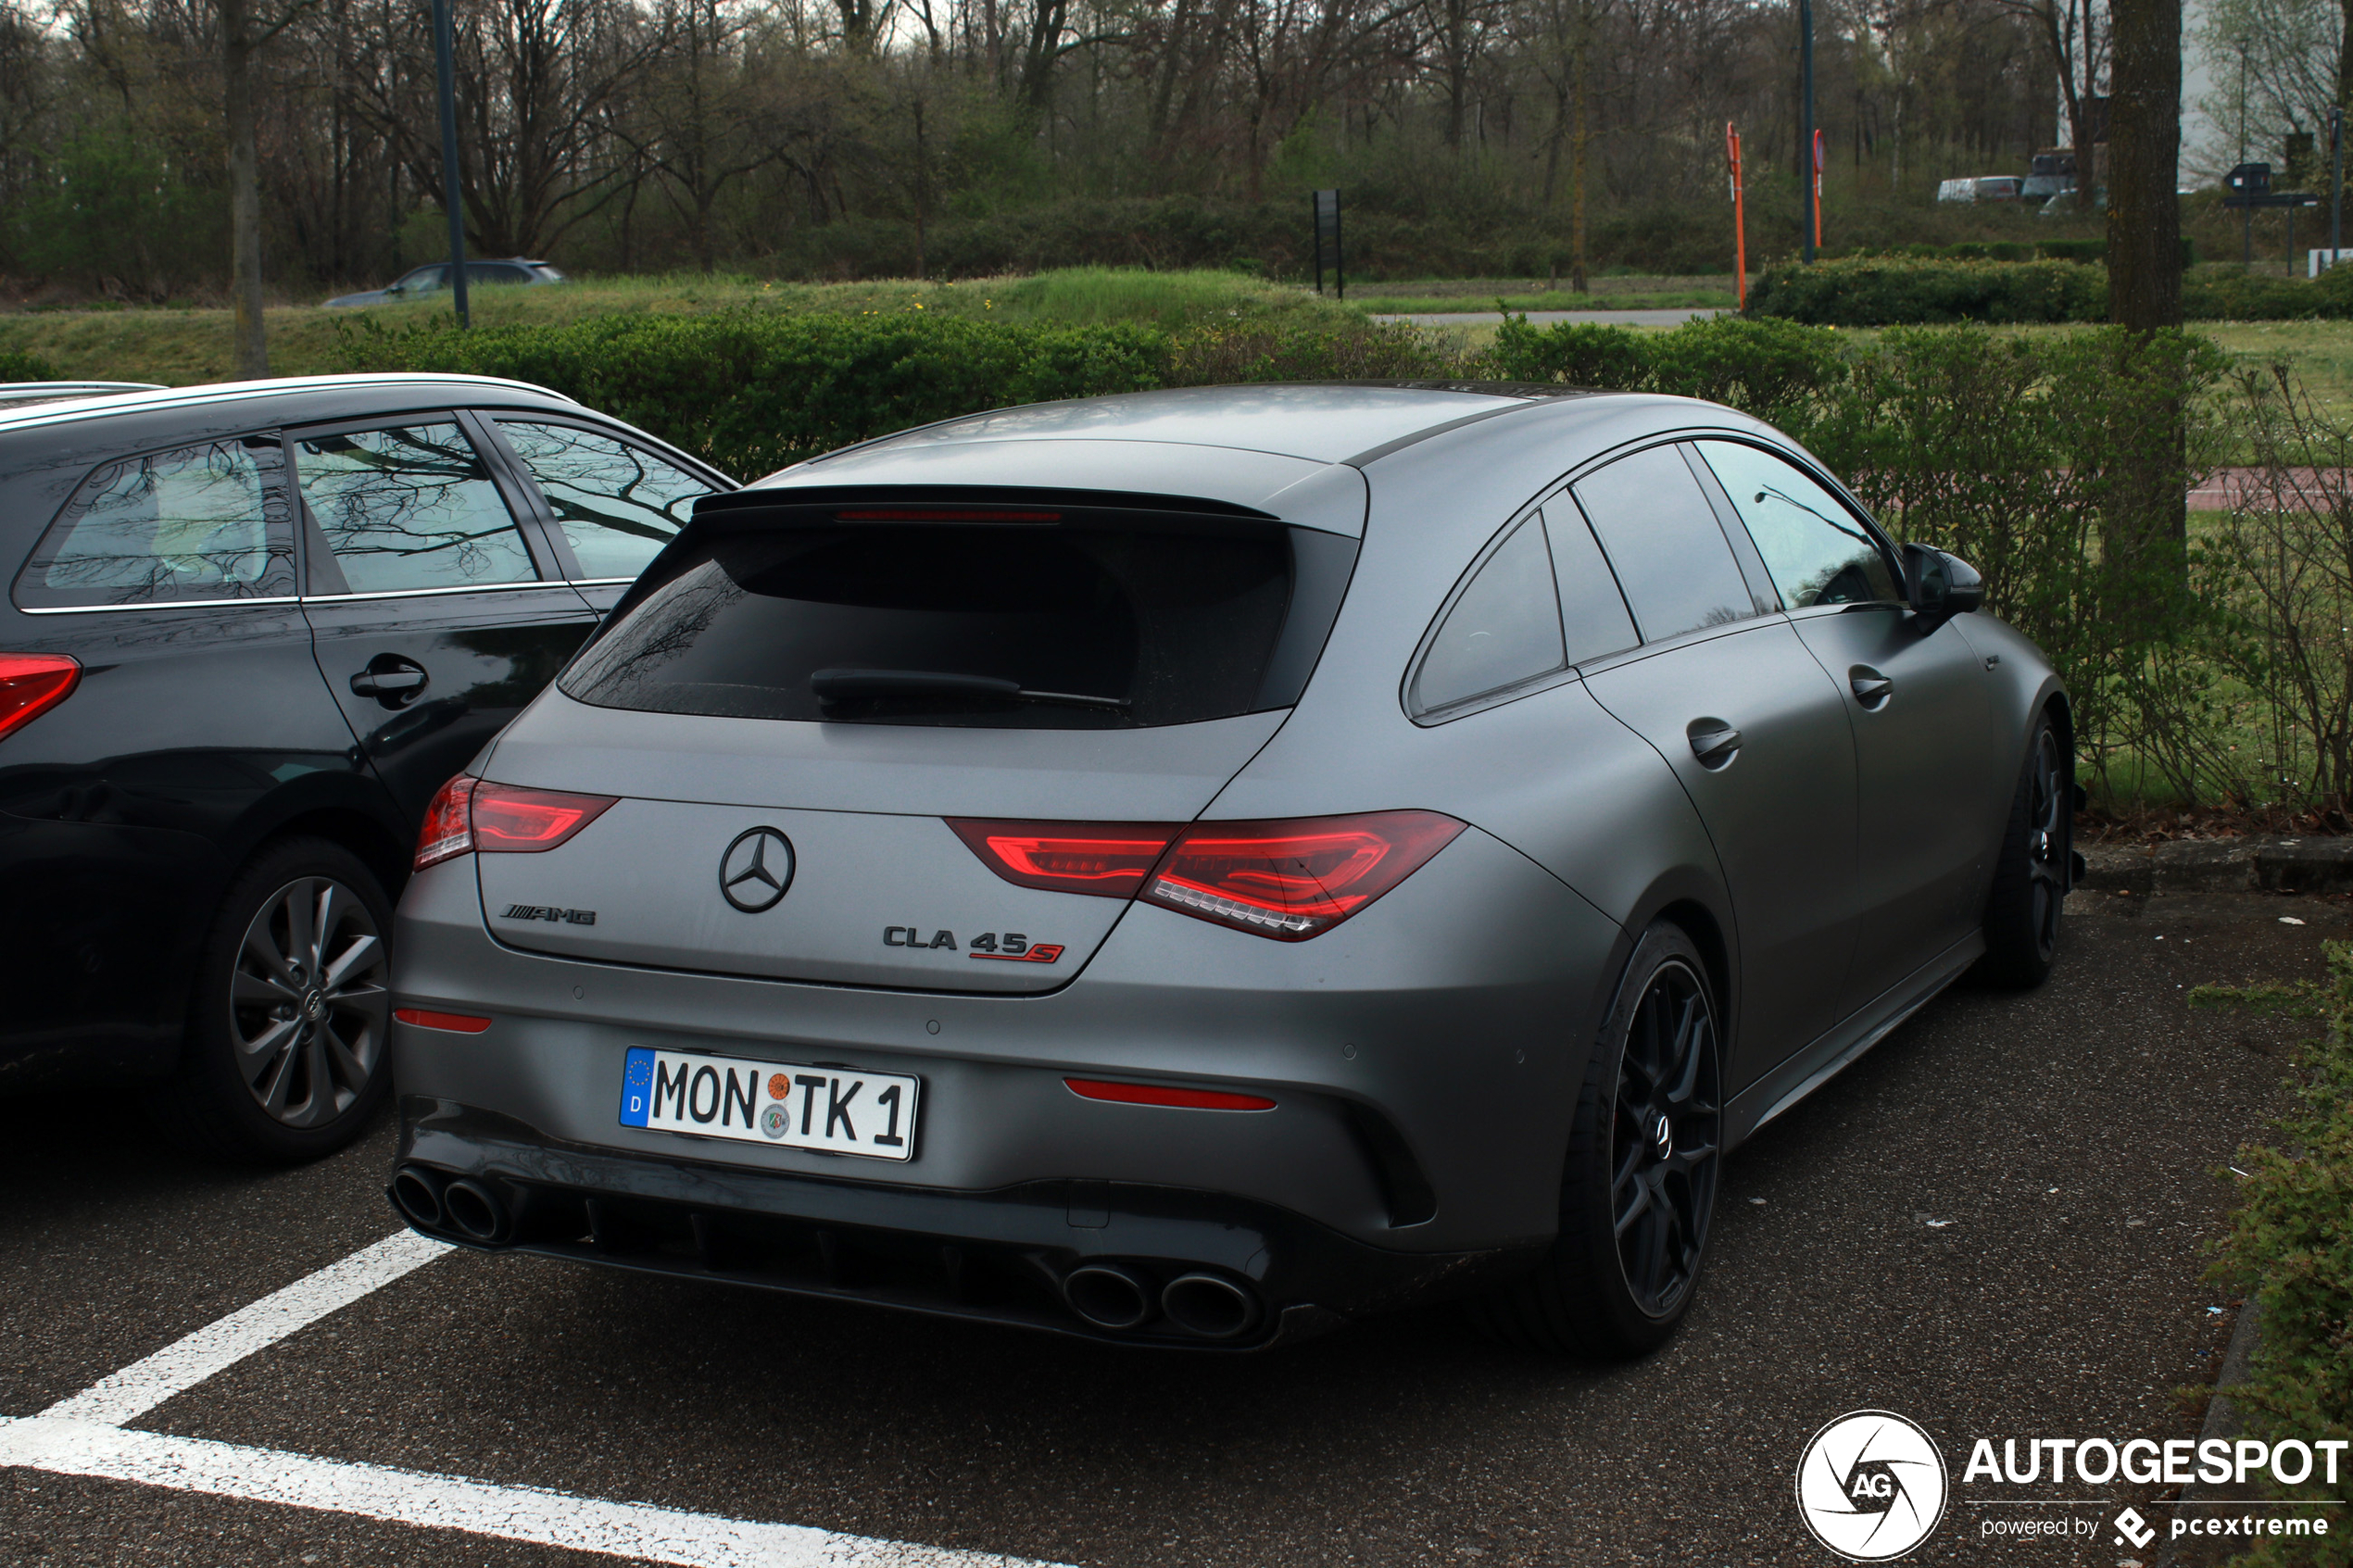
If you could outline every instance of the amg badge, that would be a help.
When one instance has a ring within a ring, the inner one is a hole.
[[[532,920],[580,925],[594,925],[597,922],[596,910],[511,904],[500,918],[510,920]]]

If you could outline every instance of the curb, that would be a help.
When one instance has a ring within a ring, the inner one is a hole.
[[[2085,870],[2076,885],[2090,889],[2143,895],[2192,892],[2311,893],[2353,890],[2353,838],[2318,836],[2302,838],[2269,837],[2176,841],[2149,846],[2083,847]]]
[[[2224,1390],[2246,1383],[2252,1356],[2259,1340],[2259,1302],[2251,1293],[2243,1304],[2219,1371],[2198,1440],[2238,1437],[2245,1430],[2244,1421]],[[2186,1549],[2189,1537],[2170,1541],[2151,1559],[2153,1568],[2171,1568]],[[2214,1500],[2208,1496],[2216,1486],[2196,1481],[2183,1489],[2180,1504]]]

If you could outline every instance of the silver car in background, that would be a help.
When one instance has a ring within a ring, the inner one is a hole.
[[[1700,1276],[1725,1153],[1828,1079],[1966,970],[2022,985],[2048,972],[2072,874],[2069,699],[2033,646],[1984,614],[1977,576],[1951,556],[1893,545],[1817,462],[1763,422],[1689,399],[1480,386],[1291,385],[1172,391],[995,411],[866,443],[705,501],[568,669],[435,803],[396,925],[395,1047],[402,1121],[392,1197],[416,1227],[456,1241],[1148,1343],[1253,1348],[1413,1299],[1462,1295],[1498,1336],[1545,1350],[1637,1355],[1672,1332]]]

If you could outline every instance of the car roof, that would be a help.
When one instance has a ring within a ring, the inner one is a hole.
[[[787,472],[799,479],[809,470],[838,464],[854,453],[864,464],[887,454],[907,454],[944,445],[1047,440],[1089,440],[1169,444],[1262,453],[1324,463],[1361,460],[1368,452],[1427,435],[1450,425],[1510,409],[1537,398],[1570,394],[1573,389],[1491,383],[1351,382],[1265,383],[1193,387],[1101,396],[995,409],[901,432],[822,457]]]
[[[513,380],[450,373],[385,372],[285,378],[155,389],[0,408],[0,433],[38,426],[62,424],[121,415],[211,407],[308,394],[346,393],[380,389],[456,389],[477,395],[489,390],[572,405],[575,400],[547,388]]]

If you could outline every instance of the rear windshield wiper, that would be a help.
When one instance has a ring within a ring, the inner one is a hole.
[[[810,677],[810,689],[824,704],[872,698],[920,696],[963,696],[1125,712],[1132,704],[1126,698],[1029,690],[1011,679],[927,671],[830,668],[815,671]]]

